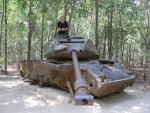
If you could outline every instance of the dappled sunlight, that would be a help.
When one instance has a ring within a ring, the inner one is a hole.
[[[2,104],[6,105],[9,105],[11,103],[9,102],[6,102]]]
[[[148,113],[149,109],[149,101],[147,101],[149,98],[149,93],[143,93],[142,91],[135,89],[132,87],[127,88],[126,90],[120,93],[100,98],[96,98],[95,97],[93,106],[76,106],[74,100],[69,102],[70,97],[70,93],[65,91],[54,88],[39,88],[38,86],[30,85],[27,83],[21,82],[18,80],[12,79],[14,80],[6,80],[0,81],[0,86],[1,90],[0,97],[1,102],[0,103],[0,110],[5,111],[4,113],[56,113],[106,113],[142,113]]]
[[[47,102],[51,104],[51,105],[55,104],[68,103],[68,101],[70,98],[71,97],[69,92],[65,91],[64,90],[52,87],[48,87],[50,88],[38,88],[37,90],[37,94],[36,95],[40,98],[45,98]],[[57,103],[54,103],[55,102]]]
[[[4,105],[15,104],[19,103],[21,101],[17,100],[13,100],[8,102],[3,103]]]
[[[41,106],[45,106],[45,103],[44,103],[40,101],[38,101],[36,97],[30,96],[30,97],[23,99],[24,103],[25,103],[25,107],[30,107]]]
[[[119,94],[116,94],[108,96],[104,98],[98,99],[96,99],[96,103],[99,104],[99,105],[103,111],[109,111],[109,113],[120,113],[121,110],[121,113],[148,113],[147,111],[149,111],[149,103],[146,98],[150,94],[144,95],[146,94],[142,92],[131,87],[129,88],[128,88],[123,92]],[[144,111],[146,112],[142,112],[142,110]]]
[[[131,93],[136,92],[133,90],[128,90],[130,89],[126,90],[126,92]]]
[[[9,81],[10,82],[6,81],[0,81],[0,86],[7,87],[7,88],[11,88],[15,86],[17,86],[17,84],[13,82]]]
[[[16,103],[15,104],[20,102],[18,101],[20,100],[13,100],[12,103]]]
[[[99,104],[94,102],[93,107],[101,108]]]
[[[140,110],[142,108],[138,106],[133,106],[132,109],[136,110]]]
[[[56,105],[57,102],[51,101],[47,101],[47,102],[50,106],[55,105]]]
[[[121,105],[115,105],[110,108],[109,107],[105,110],[108,110],[109,108],[109,113],[147,113],[149,112],[144,112],[142,111],[147,111],[149,110],[142,107],[143,106],[133,105],[128,104],[125,104]],[[136,103],[135,102],[135,104],[136,104]]]
[[[145,106],[148,107],[150,105],[146,103],[140,103],[141,106]]]
[[[54,113],[52,112],[59,113],[83,113],[81,112],[86,113],[103,113],[101,107],[97,105],[95,106],[96,105],[92,106],[86,106],[78,105],[74,105],[74,101],[73,103],[63,103],[51,106],[51,112]]]

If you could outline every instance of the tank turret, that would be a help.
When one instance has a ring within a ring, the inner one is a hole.
[[[76,50],[77,56],[79,60],[94,59],[100,58],[99,57],[99,53],[92,41],[88,39],[77,37],[73,37],[75,38],[68,38],[70,39],[64,38],[53,38],[50,43],[50,45],[47,52],[46,51],[45,57],[48,59],[70,59],[70,60],[72,59],[72,55],[71,54],[72,50]]]

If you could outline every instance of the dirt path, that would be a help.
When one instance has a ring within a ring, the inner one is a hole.
[[[150,111],[150,93],[149,91],[145,92],[141,90],[131,87],[128,88],[123,92],[122,93],[109,96],[103,98],[95,99],[95,101],[94,106],[75,106],[74,103],[68,103],[68,99],[70,95],[68,92],[65,92],[57,89],[49,88],[38,88],[38,86],[34,86],[28,85],[30,84],[26,82],[22,82],[18,77],[5,77],[0,76],[0,113],[149,113]]]

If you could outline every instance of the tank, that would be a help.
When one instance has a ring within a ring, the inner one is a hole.
[[[88,39],[79,37],[74,37],[72,38],[55,38],[51,39],[48,50],[47,51],[45,55],[46,59],[47,60],[38,60],[20,61],[19,66],[20,71],[20,75],[22,79],[29,79],[31,80],[31,84],[37,84],[41,87],[48,86],[52,86],[66,90],[70,91],[70,92],[73,97],[75,101],[75,105],[93,105],[94,97],[101,97],[116,93],[123,91],[126,87],[130,86],[134,83],[135,77],[131,74],[129,75],[127,70],[125,69],[123,65],[113,62],[115,61],[107,60],[100,60],[99,57],[100,56],[98,51],[92,41]]]

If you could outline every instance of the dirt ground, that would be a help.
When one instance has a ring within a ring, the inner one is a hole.
[[[5,75],[1,72],[0,79],[0,113],[149,113],[150,111],[150,86],[148,82],[143,83],[138,81],[136,81],[134,85],[131,87],[126,88],[122,93],[120,93],[101,98],[96,98],[94,101],[94,105],[92,106],[75,106],[73,101],[72,103],[69,102],[70,96],[69,92],[65,92],[65,91],[49,87],[50,88],[40,88],[37,86],[31,85],[26,81],[24,81],[20,80],[18,71],[16,70],[15,66],[11,66],[13,67],[9,67],[9,75]]]

